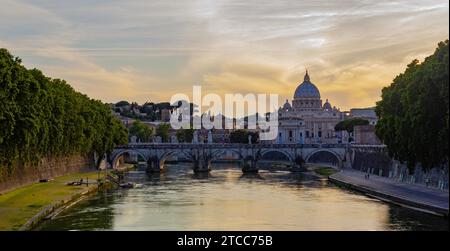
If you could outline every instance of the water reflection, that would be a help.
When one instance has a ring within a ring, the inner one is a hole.
[[[390,224],[392,229],[399,230],[414,230],[425,231],[429,230],[448,231],[449,229],[448,221],[446,220],[444,224],[443,223],[444,219],[440,217],[429,217],[429,216],[424,219],[424,214],[418,211],[404,210],[400,207],[389,207],[389,218]],[[430,225],[432,227],[430,230]]]
[[[177,165],[168,166],[165,172],[160,174],[148,174],[143,171],[131,171],[126,179],[143,185],[135,189],[111,191],[91,198],[68,210],[40,227],[41,230],[414,230],[441,229],[448,230],[448,220],[403,208],[392,206],[359,194],[338,188],[313,176],[301,173],[292,173],[285,171],[262,170],[256,174],[243,174],[238,166],[222,164],[214,166],[212,173],[193,174],[189,166]]]
[[[243,173],[240,177],[240,179],[264,179],[262,175],[261,177],[261,174],[257,173]]]
[[[199,172],[201,173],[196,173],[192,174],[191,178],[192,177],[194,179],[206,179],[211,178],[213,177],[211,173],[207,172],[206,173],[204,172]]]

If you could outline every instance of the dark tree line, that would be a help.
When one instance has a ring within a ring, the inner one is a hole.
[[[191,129],[178,129],[176,133],[177,140],[180,142],[185,143],[191,143],[193,139],[194,129],[190,128]]]
[[[168,102],[155,103],[151,102],[147,102],[140,106],[137,102],[129,102],[124,100],[118,102],[115,104],[110,104],[114,112],[118,113],[122,116],[140,120],[145,121],[152,121],[161,120],[161,110],[165,109],[172,110],[178,106],[178,104],[174,104],[172,105]],[[193,104],[191,104],[191,115],[193,110]],[[135,112],[139,110],[139,113]]]
[[[43,157],[52,156],[62,156],[74,154],[90,154],[94,152],[100,155],[110,152],[116,144],[122,144],[127,142],[127,130],[118,120],[114,118],[109,107],[100,101],[91,99],[87,96],[75,91],[72,87],[63,80],[46,77],[42,72],[36,69],[29,70],[22,66],[20,59],[11,55],[6,49],[0,49],[0,173],[5,173],[5,167],[10,174],[15,163],[25,163],[37,161]]]
[[[257,143],[259,139],[259,134],[256,132],[252,132],[244,129],[240,129],[238,130],[232,131],[230,134],[230,142],[233,143],[237,143],[248,144],[248,137],[251,136],[251,140],[253,144]]]
[[[448,165],[449,157],[449,76],[448,39],[444,42],[440,42],[433,55],[429,56],[421,63],[417,60],[412,61],[404,72],[396,77],[391,85],[382,89],[382,100],[377,103],[376,112],[379,118],[376,128],[377,135],[388,147],[389,153],[394,158],[407,163],[411,171],[418,162],[426,169],[441,165]]]

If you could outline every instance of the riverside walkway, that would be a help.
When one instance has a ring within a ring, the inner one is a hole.
[[[365,193],[370,196],[375,197],[381,200],[416,209],[426,212],[448,217],[449,207],[449,191],[431,188],[421,185],[402,183],[390,178],[382,177],[371,174],[369,179],[365,178],[366,173],[349,169],[344,170],[328,177],[330,181],[336,184],[348,187],[357,191]]]

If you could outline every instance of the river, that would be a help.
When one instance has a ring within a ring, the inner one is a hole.
[[[167,165],[165,173],[148,175],[143,171],[132,171],[127,174],[126,179],[138,183],[138,188],[114,190],[97,194],[77,204],[40,226],[37,230],[449,230],[448,220],[435,216],[388,204],[372,198],[341,188],[310,175],[292,173],[285,171],[268,171],[262,170],[256,175],[243,175],[236,164],[216,164],[209,175],[194,175],[188,165]]]

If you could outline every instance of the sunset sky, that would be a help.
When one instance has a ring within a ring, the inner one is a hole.
[[[372,107],[380,98],[381,88],[387,85],[414,58],[421,60],[434,51],[438,42],[449,38],[449,0],[413,1],[354,1],[248,0],[244,1],[226,0],[179,0],[175,1],[157,0],[110,1],[88,0],[73,1],[17,0],[0,0],[0,45],[22,59],[25,66],[40,68],[47,76],[66,79],[76,90],[106,102],[116,102],[122,100],[136,101],[140,103],[147,101],[168,101],[173,94],[181,92],[191,95],[193,84],[202,85],[203,93],[279,93],[281,103],[287,98],[291,101],[295,89],[302,80],[306,67],[309,71],[312,81],[320,90],[323,101],[328,98],[332,104],[344,110],[354,107]]]

